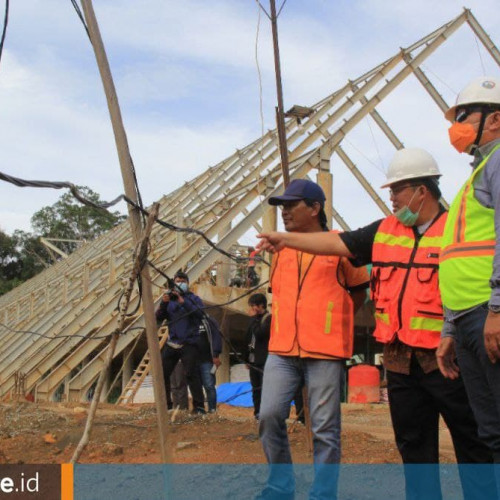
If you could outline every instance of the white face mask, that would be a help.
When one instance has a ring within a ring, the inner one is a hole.
[[[181,282],[176,285],[184,294],[188,292],[189,288],[189,287],[188,283],[184,282]]]

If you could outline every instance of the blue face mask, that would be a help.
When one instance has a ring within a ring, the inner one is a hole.
[[[184,294],[188,292],[189,288],[189,287],[188,283],[182,282],[176,285]]]

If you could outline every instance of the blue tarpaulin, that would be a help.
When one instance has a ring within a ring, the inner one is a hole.
[[[234,382],[232,383],[226,383],[222,384],[217,387],[217,402],[241,407],[253,407],[251,388],[250,382]]]

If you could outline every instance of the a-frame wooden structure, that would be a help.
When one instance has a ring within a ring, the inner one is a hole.
[[[33,394],[37,400],[51,400],[63,383],[65,398],[72,400],[83,399],[96,379],[102,366],[107,344],[106,336],[116,328],[117,304],[123,281],[130,271],[133,246],[128,223],[124,223],[96,240],[90,242],[37,276],[0,298],[0,397],[6,398],[13,393],[20,374],[24,376],[23,392]],[[314,174],[331,200],[332,178],[330,163],[332,155],[337,155],[384,214],[391,212],[342,147],[341,142],[369,114],[397,150],[404,145],[378,111],[377,106],[408,77],[414,75],[442,111],[449,107],[420,66],[462,25],[468,24],[496,63],[500,66],[500,52],[468,9],[459,16],[356,79],[348,81],[344,86],[306,110],[300,122],[292,115],[286,122],[291,180]],[[223,249],[230,250],[251,227],[273,227],[277,214],[266,204],[269,197],[282,192],[282,183],[277,132],[272,130],[160,200],[160,218],[175,224],[200,229]],[[150,260],[171,277],[180,267],[188,270],[192,283],[224,258],[197,235],[182,235],[156,225],[152,235]],[[125,358],[144,331],[141,308],[131,319],[126,334],[120,337],[114,356]],[[330,215],[342,229],[348,229],[339,207],[330,206]],[[153,274],[152,279],[159,286],[165,281],[161,276]],[[138,303],[138,295],[135,289],[131,304],[132,308]],[[130,368],[124,372],[124,383],[132,376]],[[161,289],[154,288],[155,297],[159,298]],[[217,297],[216,292],[204,291]],[[228,283],[218,280],[220,286]]]

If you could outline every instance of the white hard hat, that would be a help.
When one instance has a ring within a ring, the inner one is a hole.
[[[396,151],[390,164],[387,171],[387,182],[380,187],[385,188],[397,182],[404,180],[425,177],[434,177],[441,176],[437,163],[430,153],[420,148],[407,148]]]
[[[457,107],[473,104],[491,104],[500,107],[500,78],[484,76],[475,79],[471,82],[458,94],[455,105],[447,110],[444,117],[451,122],[453,122],[455,118],[455,112]]]

